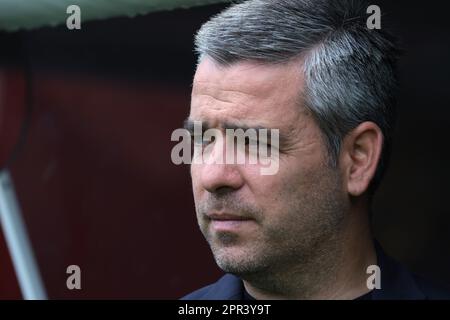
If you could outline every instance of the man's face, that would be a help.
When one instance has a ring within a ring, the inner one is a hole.
[[[279,169],[276,175],[261,175],[260,164],[192,164],[191,171],[197,218],[201,230],[210,245],[217,263],[225,271],[243,276],[258,273],[277,270],[304,262],[311,257],[322,242],[332,238],[340,227],[347,203],[339,171],[328,165],[326,147],[318,127],[312,118],[301,105],[299,97],[304,83],[299,61],[280,65],[264,65],[247,62],[241,62],[222,68],[207,58],[198,66],[193,85],[190,121],[201,121],[209,128],[223,129],[230,124],[237,127],[260,127],[279,130],[280,137],[279,150]]]

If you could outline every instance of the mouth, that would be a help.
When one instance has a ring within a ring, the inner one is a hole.
[[[207,214],[207,217],[210,222],[212,227],[216,232],[221,231],[230,231],[228,232],[238,231],[246,228],[255,223],[255,220],[251,218],[243,216],[230,214],[220,213],[213,213],[211,214]]]

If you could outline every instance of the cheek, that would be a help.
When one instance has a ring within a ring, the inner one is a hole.
[[[313,188],[313,184],[317,182],[317,171],[321,167],[316,164],[312,165],[308,165],[292,158],[287,160],[281,160],[278,173],[271,176],[264,176],[259,174],[259,171],[253,171],[248,176],[247,174],[246,179],[252,190],[253,194],[259,203],[264,204],[266,207],[271,208],[287,206],[294,201],[298,200],[299,196]]]
[[[285,189],[290,183],[290,177],[281,170],[275,175],[261,175],[259,169],[255,170],[251,170],[250,172],[246,171],[246,178],[247,184],[256,200],[259,204],[261,208],[273,207],[271,205],[277,205],[277,202],[280,201],[283,196],[286,192]]]

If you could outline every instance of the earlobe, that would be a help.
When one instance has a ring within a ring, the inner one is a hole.
[[[348,193],[352,196],[359,196],[366,192],[375,174],[381,155],[383,143],[383,135],[380,128],[374,122],[364,122],[349,133],[344,140],[343,147],[344,147],[343,154],[345,154],[346,164],[345,172],[347,180],[347,185]]]

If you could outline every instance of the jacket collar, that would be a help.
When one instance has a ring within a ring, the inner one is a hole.
[[[385,254],[379,243],[375,240],[375,246],[377,257],[377,263],[381,272],[381,289],[374,289],[372,294],[373,300],[389,300],[396,299],[419,300],[426,298],[423,292],[419,289],[415,280],[410,272],[402,265]]]
[[[215,300],[241,300],[244,292],[244,288],[242,280],[234,275],[230,274],[226,274],[211,286],[205,296],[206,299]]]

